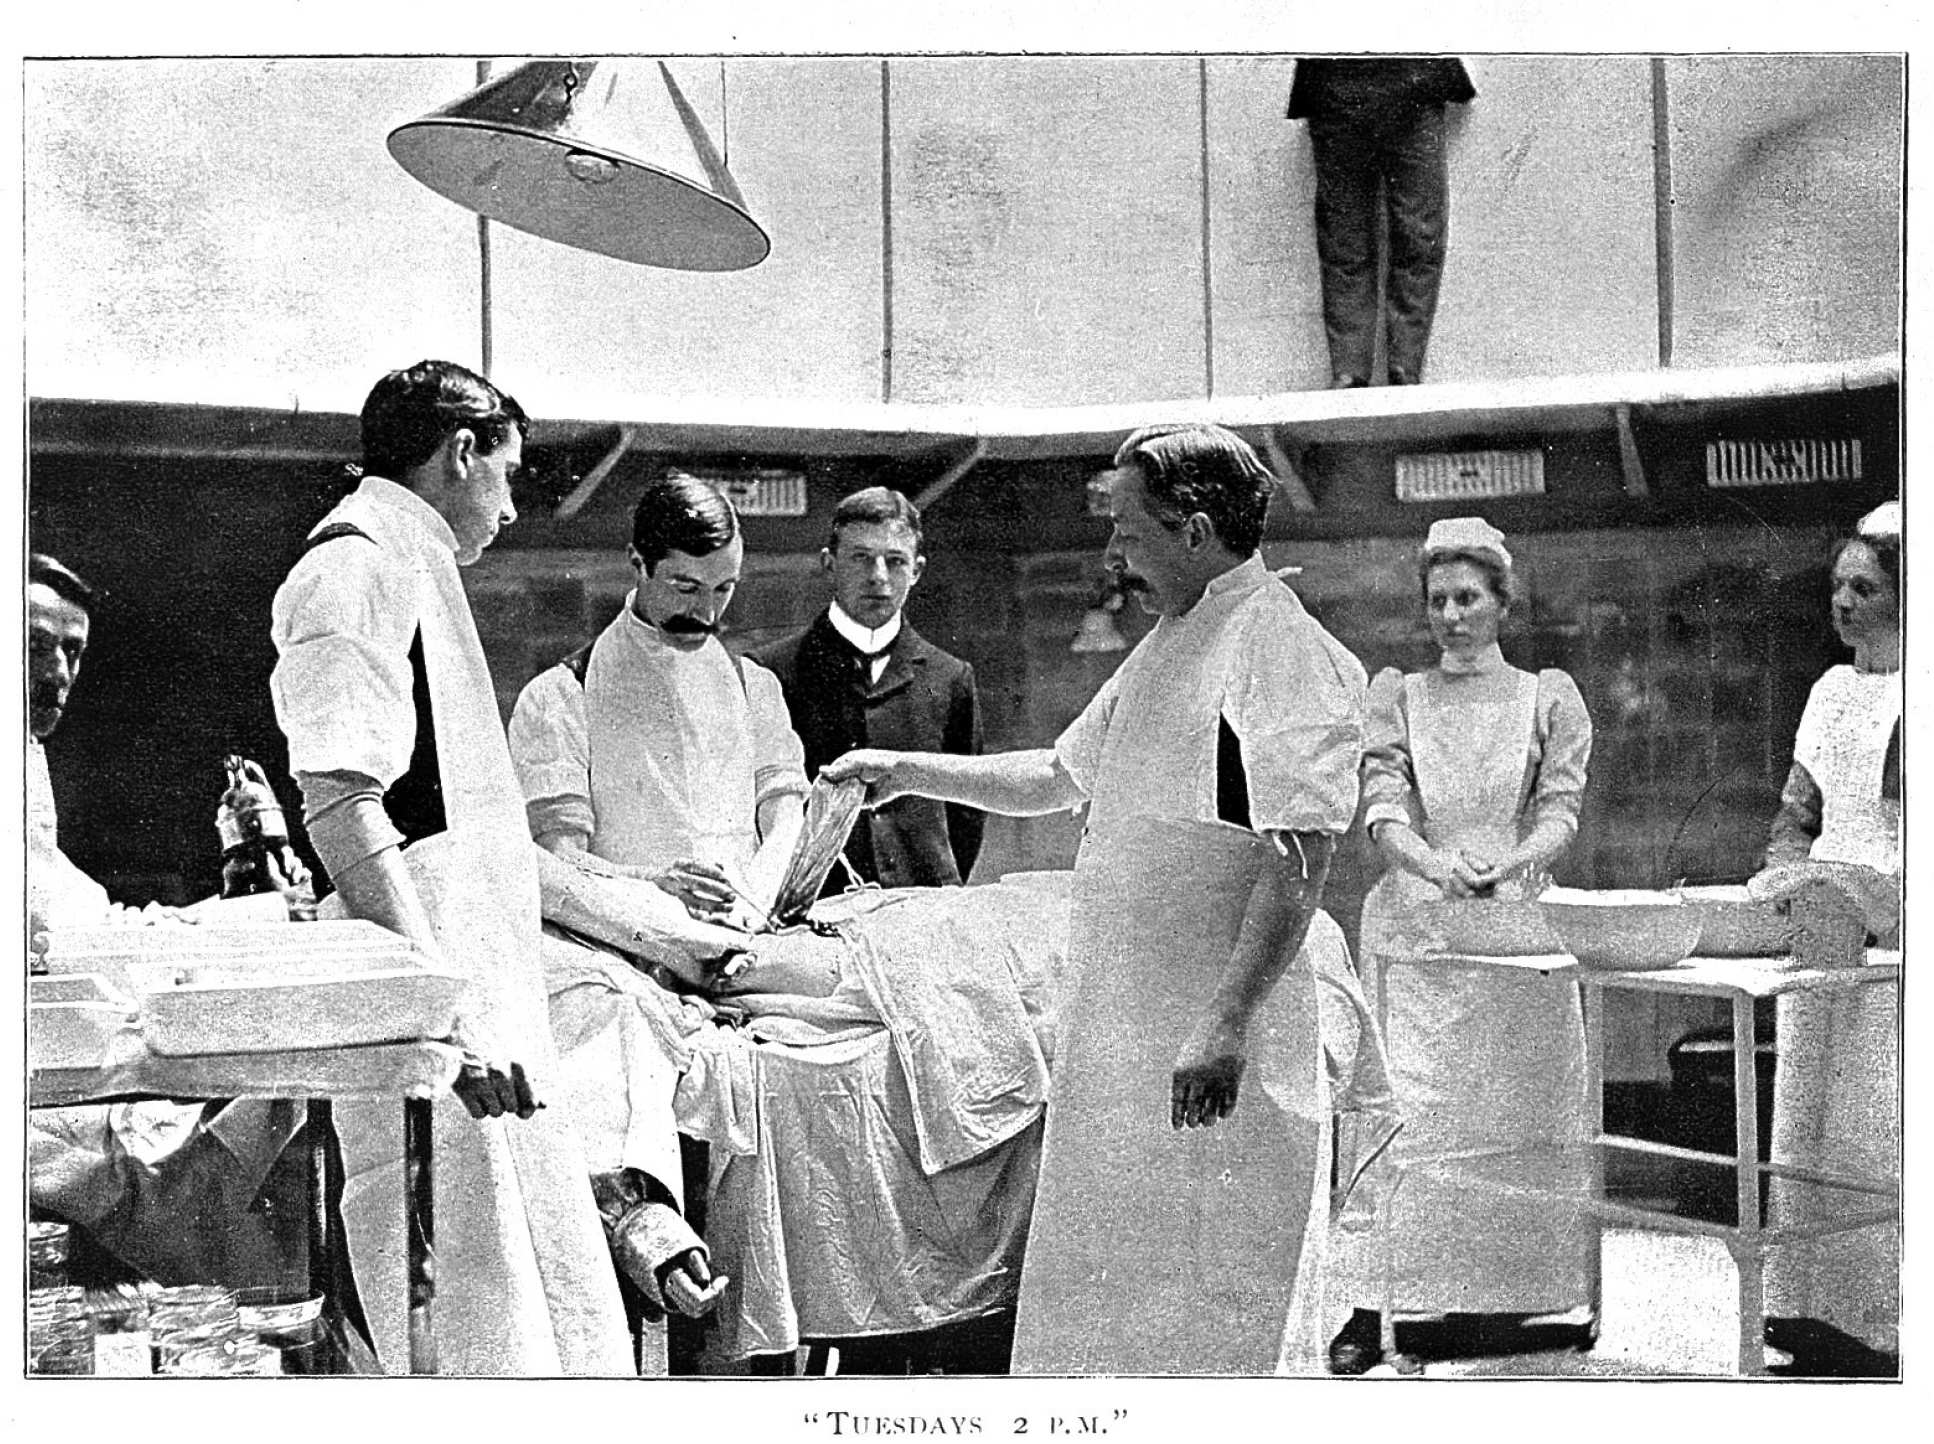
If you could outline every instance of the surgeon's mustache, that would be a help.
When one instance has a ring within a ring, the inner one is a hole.
[[[722,630],[718,623],[708,623],[695,618],[680,615],[667,618],[661,625],[661,630],[674,634],[692,636],[718,636]]]

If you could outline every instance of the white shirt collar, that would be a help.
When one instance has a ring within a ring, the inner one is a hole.
[[[873,656],[884,651],[897,638],[902,626],[902,614],[897,613],[884,625],[876,629],[868,629],[845,613],[836,601],[828,609],[829,622],[837,632],[864,655]]]
[[[384,511],[412,519],[414,523],[427,531],[430,538],[453,554],[457,552],[457,538],[448,523],[431,504],[408,487],[379,476],[365,475],[360,482],[355,495]]]

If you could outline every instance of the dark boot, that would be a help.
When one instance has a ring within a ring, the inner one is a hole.
[[[1331,1342],[1328,1351],[1328,1369],[1333,1376],[1360,1376],[1382,1362],[1381,1319],[1379,1312],[1360,1308],[1353,1311],[1351,1318]]]

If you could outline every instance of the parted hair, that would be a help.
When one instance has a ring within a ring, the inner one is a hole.
[[[1245,558],[1259,550],[1267,509],[1277,482],[1246,441],[1229,430],[1211,423],[1185,423],[1145,427],[1131,434],[1119,447],[1113,461],[1117,470],[1133,465],[1143,478],[1142,501],[1150,515],[1171,531],[1179,528],[1190,516],[1201,512],[1212,522],[1217,537],[1232,553]]]
[[[481,450],[491,452],[503,445],[514,429],[528,440],[530,420],[517,401],[485,378],[454,362],[426,360],[384,376],[371,391],[361,412],[362,472],[400,482],[430,458],[452,432],[465,427],[473,433]]]
[[[873,486],[849,494],[838,503],[833,513],[827,546],[829,551],[837,553],[840,529],[848,525],[898,523],[910,529],[917,553],[922,541],[921,514],[918,507],[900,491],[883,486]]]
[[[29,584],[45,585],[57,595],[78,606],[91,617],[106,595],[50,554],[34,553],[29,556]]]
[[[634,510],[631,544],[649,571],[674,550],[690,556],[704,556],[723,548],[739,535],[739,519],[729,499],[712,484],[682,472],[670,471],[648,483]]]

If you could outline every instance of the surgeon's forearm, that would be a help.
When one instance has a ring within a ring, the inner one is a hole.
[[[1209,1004],[1209,1010],[1237,1028],[1244,1028],[1300,948],[1316,910],[1320,907],[1336,839],[1325,833],[1276,833],[1287,856],[1280,854],[1264,867],[1252,888],[1231,960]]]
[[[441,956],[435,931],[400,848],[392,845],[370,855],[341,870],[331,868],[331,878],[349,916],[372,922],[405,936],[432,955]]]
[[[941,753],[897,754],[892,768],[896,792],[930,797],[1010,816],[1032,816],[1078,807],[1085,797],[1051,749],[1041,748],[973,756]]]
[[[804,824],[804,803],[798,794],[787,793],[767,798],[758,806],[757,817],[760,845],[749,868],[746,881],[760,910],[770,910],[795,849]]]

